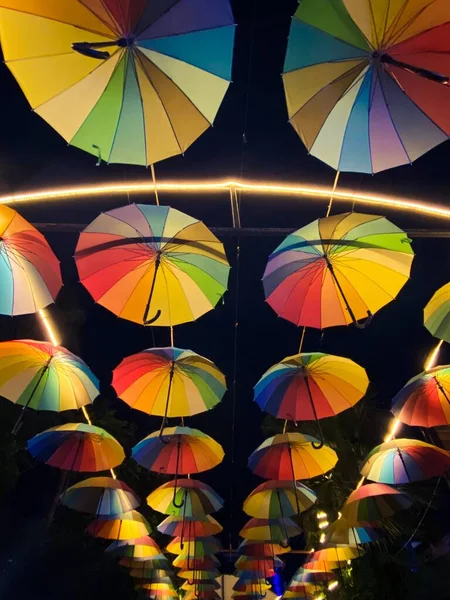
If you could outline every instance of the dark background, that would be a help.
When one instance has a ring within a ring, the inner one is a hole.
[[[281,427],[265,419],[252,400],[252,387],[269,366],[298,350],[300,332],[291,324],[278,318],[264,302],[261,279],[268,256],[282,238],[260,236],[240,240],[239,270],[237,266],[235,238],[224,239],[231,266],[230,287],[223,304],[197,322],[175,328],[175,345],[193,350],[213,360],[227,375],[229,390],[221,406],[188,422],[212,435],[223,445],[227,455],[222,466],[200,477],[214,487],[225,500],[225,508],[217,516],[224,526],[223,545],[237,547],[239,529],[246,520],[240,509],[245,496],[260,481],[245,468],[248,454],[267,436]],[[184,155],[155,166],[159,180],[243,178],[332,185],[335,172],[309,155],[288,123],[281,78],[290,20],[297,1],[236,0],[233,5],[238,26],[233,81],[213,128],[204,134]],[[58,507],[53,524],[48,523],[60,476],[50,468],[34,465],[23,448],[27,438],[65,419],[81,420],[79,415],[29,415],[17,439],[8,435],[18,411],[4,400],[0,404],[0,480],[3,508],[0,597],[54,600],[58,598],[117,598],[132,594],[131,582],[103,552],[104,544],[83,537],[84,519]],[[325,425],[326,436],[345,454],[353,453],[354,460],[335,485],[344,498],[357,482],[357,463],[367,449],[381,442],[390,421],[390,398],[411,377],[421,371],[425,358],[436,342],[422,326],[422,309],[436,289],[450,280],[449,242],[441,239],[415,239],[412,277],[396,301],[378,313],[367,331],[343,328],[307,333],[304,350],[321,350],[355,359],[367,369],[372,384],[368,397],[354,414]],[[65,286],[51,311],[62,338],[62,343],[85,360],[102,382],[102,395],[94,406],[93,419],[119,438],[129,454],[132,445],[159,426],[159,421],[125,408],[110,388],[111,372],[123,357],[154,345],[169,345],[169,331],[160,328],[146,329],[119,319],[94,303],[79,283],[72,257],[77,239],[76,234],[54,233],[47,236],[62,264]],[[40,118],[33,114],[7,67],[0,67],[0,193],[65,185],[150,179],[149,170],[117,165],[95,167],[95,158],[69,146]],[[446,143],[413,164],[371,177],[343,174],[340,185],[355,190],[381,192],[447,204],[450,146]],[[299,227],[325,214],[326,203],[305,199],[241,195],[241,218],[243,227]],[[15,208],[32,222],[90,223],[100,212],[129,202],[128,196],[23,204]],[[160,200],[204,221],[209,226],[231,226],[231,216],[228,194],[206,196],[161,194]],[[0,320],[0,339],[44,337],[34,316]],[[437,229],[448,228],[448,222],[391,211],[387,214],[398,226]],[[130,466],[119,469],[119,474],[145,497],[159,482]],[[436,518],[441,528],[445,526],[445,510]],[[350,209],[350,204],[336,204],[333,211]],[[449,356],[445,347],[439,362],[444,363]],[[136,201],[153,203],[151,194]],[[233,570],[224,557],[224,569]]]

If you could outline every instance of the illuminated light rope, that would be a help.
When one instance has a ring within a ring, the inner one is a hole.
[[[97,197],[126,194],[142,194],[153,193],[155,189],[159,192],[169,192],[183,194],[195,194],[217,193],[232,190],[256,194],[279,195],[299,197],[329,201],[331,189],[325,187],[305,185],[285,185],[274,182],[260,182],[231,180],[225,181],[205,180],[201,181],[157,182],[156,186],[149,181],[130,183],[118,183],[48,189],[5,195],[0,196],[0,204],[11,204],[23,202],[55,201],[60,200],[87,197]],[[364,194],[354,191],[341,189],[334,192],[334,199],[338,201],[350,201],[362,204],[400,210],[450,220],[450,209],[444,206],[403,198],[368,193]]]

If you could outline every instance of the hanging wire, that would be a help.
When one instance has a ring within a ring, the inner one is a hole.
[[[329,217],[331,212],[333,202],[335,193],[338,183],[340,175],[340,171],[337,171],[336,174],[330,199],[327,210],[326,217]]]
[[[156,204],[158,206],[160,205],[158,192],[157,187],[156,178],[155,169],[153,164],[150,165],[151,171],[152,179],[154,187],[154,191]]]
[[[298,353],[300,354],[302,351],[302,349],[304,342],[306,331],[306,326],[304,326],[302,332],[299,346]]]

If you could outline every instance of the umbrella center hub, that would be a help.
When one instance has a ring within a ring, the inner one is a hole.
[[[135,38],[132,36],[128,37],[125,37],[121,38],[117,41],[117,45],[122,48],[129,48],[135,45]]]

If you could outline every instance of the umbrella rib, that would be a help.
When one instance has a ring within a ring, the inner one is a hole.
[[[402,139],[400,135],[397,127],[395,123],[391,112],[389,109],[389,104],[388,104],[382,78],[378,71],[378,77],[380,85],[380,88],[387,111],[389,115],[389,118],[396,133],[397,137],[411,165],[413,162]],[[392,78],[389,72],[383,67],[382,74],[391,77],[392,81],[397,85],[396,81]]]
[[[113,152],[115,144],[124,107],[125,93],[128,71],[130,67],[130,62],[132,62],[129,54],[124,54],[125,58],[123,57],[119,59],[118,63],[125,59],[126,63],[123,78],[122,94],[121,99],[121,105],[119,114],[113,137],[108,157],[107,164],[109,164],[109,160]],[[135,71],[135,77],[137,81],[137,75]]]
[[[395,300],[396,296],[394,296],[382,287],[375,281],[369,277],[364,273],[352,267],[347,266],[346,269],[354,271],[373,284],[380,290],[383,292],[393,300]],[[352,287],[362,302],[366,304],[361,296],[356,290],[352,284],[351,288]],[[342,277],[351,285],[347,277],[340,272],[341,277]],[[410,278],[405,276],[405,279],[407,280]]]

